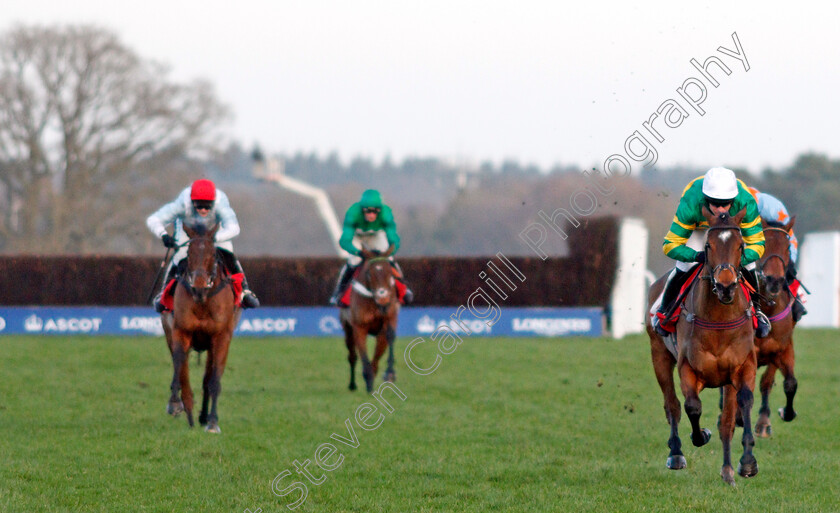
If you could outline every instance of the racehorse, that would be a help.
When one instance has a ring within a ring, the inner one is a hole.
[[[394,359],[394,348],[399,310],[394,272],[389,257],[394,249],[392,245],[386,252],[381,254],[363,248],[361,255],[364,260],[356,278],[353,279],[349,307],[341,307],[340,317],[345,336],[345,343],[348,350],[348,361],[350,365],[350,377],[349,390],[356,390],[355,369],[358,357],[362,359],[362,371],[368,393],[373,392],[373,382],[378,369],[378,363],[387,348],[389,352],[387,369],[383,377],[384,381],[395,382]],[[373,359],[368,359],[367,342],[367,335],[375,335],[377,341]]]
[[[760,380],[760,388],[762,400],[758,418],[755,428],[756,435],[760,437],[769,437],[772,433],[768,400],[770,392],[774,384],[776,368],[780,370],[784,378],[783,387],[786,397],[786,405],[778,410],[783,421],[791,421],[797,416],[792,405],[798,384],[794,374],[794,351],[792,334],[795,325],[791,312],[795,297],[788,286],[786,277],[790,263],[789,234],[795,222],[795,216],[785,225],[762,223],[765,236],[765,251],[760,263],[760,278],[761,308],[771,322],[772,329],[768,337],[755,340],[758,366],[767,365],[766,369]]]
[[[168,414],[176,416],[185,410],[190,428],[194,426],[193,413],[193,395],[189,380],[188,354],[191,348],[199,352],[208,351],[203,382],[202,408],[199,417],[199,423],[205,426],[205,431],[219,433],[217,402],[221,389],[221,380],[225,367],[232,335],[241,314],[241,309],[235,305],[231,281],[216,251],[214,236],[219,228],[218,222],[209,230],[201,224],[195,227],[183,226],[189,238],[186,271],[180,276],[174,295],[174,311],[162,313],[162,321],[174,368],[170,397],[167,408]],[[211,399],[213,403],[208,415],[208,404]]]
[[[715,217],[705,206],[702,212],[709,224],[705,247],[706,260],[702,274],[687,293],[676,327],[677,348],[674,354],[653,328],[649,317],[645,322],[650,339],[652,362],[658,382],[663,394],[666,417],[670,425],[669,456],[666,462],[667,468],[677,470],[687,466],[678,432],[680,405],[675,393],[673,371],[677,368],[686,411],[692,426],[691,440],[696,447],[704,446],[711,439],[711,431],[700,427],[702,408],[699,392],[707,387],[724,387],[723,411],[718,426],[723,449],[722,479],[728,484],[735,485],[730,446],[733,439],[736,409],[744,411],[745,427],[742,439],[744,450],[737,472],[745,478],[757,475],[758,467],[752,451],[755,442],[750,427],[749,414],[752,408],[756,369],[756,357],[754,347],[754,330],[749,294],[742,289],[739,268],[745,246],[739,225],[746,212],[744,208],[734,217],[724,214]],[[664,286],[667,277],[663,276],[652,285],[649,291],[649,310],[653,307]]]

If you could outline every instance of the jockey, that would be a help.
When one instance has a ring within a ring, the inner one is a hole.
[[[702,214],[702,209],[705,205],[715,216],[722,213],[735,214],[746,207],[745,215],[740,223],[741,233],[746,245],[741,263],[741,273],[753,289],[757,290],[758,283],[756,264],[764,252],[764,237],[756,201],[742,181],[737,179],[732,171],[726,168],[716,167],[710,169],[706,174],[691,181],[684,190],[669,232],[664,237],[663,252],[677,262],[666,283],[661,303],[653,320],[653,326],[659,335],[666,336],[671,334],[660,325],[673,310],[674,302],[683,283],[696,262],[705,262],[704,250],[706,231],[708,224]],[[766,317],[759,309],[757,297],[753,295],[752,299],[758,323],[755,336],[762,338],[768,335],[771,327]]]
[[[393,258],[399,247],[400,241],[391,209],[384,203],[378,190],[368,189],[362,194],[360,201],[350,206],[345,215],[342,234],[339,240],[339,246],[351,255],[341,270],[338,281],[329,303],[337,306],[353,276],[354,272],[363,261],[360,248],[366,248],[373,251],[385,252],[392,244],[394,248],[389,260],[399,275],[397,282],[398,293],[405,304],[412,303],[414,293],[405,285],[402,271]]]
[[[777,198],[767,193],[760,192],[756,188],[751,187],[747,188],[756,199],[760,215],[768,224],[778,227],[783,227],[790,219],[790,215],[784,204]],[[797,272],[796,267],[798,255],[798,241],[795,235],[793,227],[789,232],[789,241],[790,263],[786,271],[786,278],[789,287],[796,279]],[[797,295],[791,309],[794,322],[798,322],[807,311]]]
[[[176,249],[163,285],[164,289],[168,283],[184,270],[187,252],[186,245],[189,239],[183,228],[184,221],[189,224],[202,223],[209,227],[218,222],[221,226],[215,236],[217,248],[230,274],[243,273],[241,305],[245,308],[255,308],[259,306],[259,301],[249,289],[240,263],[234,255],[231,240],[240,233],[240,227],[235,213],[231,207],[228,198],[224,192],[217,189],[212,181],[201,178],[182,191],[174,201],[165,205],[148,217],[146,223],[151,232],[161,238],[165,247]],[[155,299],[155,309],[160,313],[163,309],[161,302],[162,291]],[[167,233],[166,226],[172,224],[174,228],[174,236]]]

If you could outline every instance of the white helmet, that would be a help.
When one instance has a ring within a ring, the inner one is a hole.
[[[713,167],[705,174],[702,187],[703,194],[708,198],[718,200],[733,200],[738,194],[737,180],[733,171],[729,169],[721,167]]]

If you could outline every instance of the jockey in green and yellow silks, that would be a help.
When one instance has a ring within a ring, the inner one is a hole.
[[[731,170],[719,166],[709,170],[706,174],[691,181],[684,189],[669,231],[664,237],[663,252],[669,257],[677,261],[665,286],[662,299],[652,324],[659,335],[666,336],[671,334],[660,325],[672,308],[681,286],[695,263],[705,261],[704,245],[708,224],[702,213],[703,207],[707,207],[715,216],[724,213],[735,215],[742,209],[746,210],[739,227],[746,247],[741,260],[742,274],[753,288],[757,290],[756,262],[764,253],[764,236],[756,200],[742,181],[737,179]],[[763,313],[758,309],[757,300],[753,298],[758,321],[757,336],[762,339],[769,333],[770,325]]]
[[[400,301],[408,305],[413,299],[413,293],[405,285],[402,271],[392,257],[400,248],[400,240],[391,208],[383,202],[381,195],[377,190],[369,189],[364,192],[358,202],[350,206],[345,215],[339,246],[351,255],[340,272],[337,284],[329,304],[337,305],[341,299],[355,271],[362,262],[361,252],[362,248],[383,253],[393,246],[389,259],[397,272],[396,284]]]

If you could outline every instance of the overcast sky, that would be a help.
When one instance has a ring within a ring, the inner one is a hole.
[[[3,3],[2,30],[16,23],[94,23],[118,33],[125,43],[144,57],[170,64],[176,79],[206,78],[213,82],[221,99],[236,113],[229,134],[249,148],[257,141],[267,152],[338,151],[343,160],[359,155],[380,159],[387,154],[398,161],[407,156],[435,156],[475,163],[508,159],[548,167],[555,163],[599,167],[610,154],[623,153],[625,140],[637,129],[654,141],[641,125],[668,99],[683,101],[676,90],[687,78],[701,75],[688,61],[716,55],[733,71],[729,77],[713,67],[719,87],[708,87],[704,117],[684,104],[689,115],[678,128],[663,127],[661,119],[654,121],[665,141],[655,143],[660,167],[674,164],[742,166],[752,170],[789,165],[797,154],[811,150],[840,158],[840,30],[840,10],[836,3],[820,2],[821,7],[807,8],[794,3],[678,2],[508,2],[451,0],[412,2],[231,0],[115,2],[111,0],[7,0]],[[716,50],[721,46],[735,51],[732,33],[736,31],[750,68]]]

